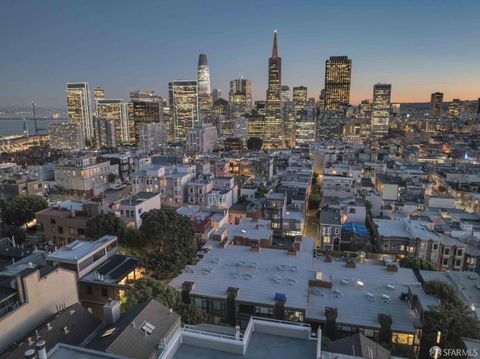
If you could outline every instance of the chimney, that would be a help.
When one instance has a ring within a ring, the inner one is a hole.
[[[325,325],[325,335],[331,340],[335,340],[336,336],[336,319],[338,315],[338,312],[337,308],[327,307],[325,307],[326,324]]]
[[[260,243],[256,242],[251,242],[251,248],[250,250],[254,252],[260,252]]]
[[[69,332],[68,327],[66,326],[64,326],[63,330],[65,335],[67,335]]]
[[[36,343],[36,347],[39,359],[47,359],[46,343],[45,340],[41,340]]]
[[[285,320],[285,303],[287,299],[285,294],[281,293],[275,293],[274,300],[275,300],[274,317],[275,319],[280,320]]]
[[[119,301],[113,300],[110,298],[108,302],[103,306],[103,318],[106,325],[111,325],[117,322],[120,317],[120,305]]]
[[[236,311],[236,296],[237,298],[239,292],[239,288],[232,287],[228,287],[227,292],[226,306],[227,312],[227,320],[230,325],[234,326],[237,324]]]
[[[381,327],[379,333],[379,338],[378,338],[380,343],[386,343],[390,344],[392,341],[392,332],[391,328],[392,322],[392,318],[390,314],[379,313],[378,315],[378,319]]]
[[[349,259],[346,261],[346,265],[344,265],[348,268],[356,268],[356,263],[354,259]]]
[[[182,301],[184,304],[191,304],[190,293],[193,288],[194,288],[195,284],[195,282],[189,281],[184,281],[182,285],[182,289],[181,293]]]
[[[25,359],[34,359],[35,357],[35,350],[33,349],[27,349],[29,350],[25,351],[24,356]]]
[[[50,322],[48,322],[47,325],[47,330],[49,331],[53,329],[53,328]]]

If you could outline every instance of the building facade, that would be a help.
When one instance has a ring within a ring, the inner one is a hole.
[[[68,118],[70,122],[81,124],[84,133],[85,141],[92,141],[94,133],[93,132],[93,121],[91,109],[90,93],[89,92],[88,83],[84,82],[79,83],[67,83],[66,88],[67,110]]]
[[[198,95],[197,80],[177,80],[169,83],[169,103],[172,111],[174,136],[176,141],[185,141],[187,136],[187,132],[198,123]]]
[[[326,60],[325,81],[325,100],[324,110],[337,110],[344,109],[349,106],[352,61],[346,56],[333,56]]]
[[[372,109],[371,120],[371,132],[372,136],[377,137],[385,136],[388,132],[390,116],[391,90],[391,84],[374,84],[373,95]]]

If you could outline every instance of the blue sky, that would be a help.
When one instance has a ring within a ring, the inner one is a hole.
[[[65,106],[64,91],[66,82],[88,81],[91,87],[104,86],[108,98],[127,98],[129,90],[154,88],[159,95],[167,96],[168,81],[179,78],[195,78],[198,53],[208,53],[213,88],[220,87],[226,97],[229,81],[242,73],[253,82],[254,97],[262,100],[265,96],[267,73],[267,59],[271,53],[273,30],[278,29],[280,55],[283,60],[283,83],[291,86],[306,85],[310,96],[317,97],[324,82],[324,64],[327,57],[335,55],[348,55],[353,61],[351,102],[356,103],[371,96],[373,84],[379,82],[393,83],[393,101],[428,101],[431,91],[444,91],[446,98],[472,99],[480,96],[480,20],[480,1],[444,0],[401,1],[343,0],[338,2],[318,0],[266,1],[241,0],[153,1],[90,1],[43,1],[1,0],[0,5],[0,105],[25,105],[34,100],[42,105]]]

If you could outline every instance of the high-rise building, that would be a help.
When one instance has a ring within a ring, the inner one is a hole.
[[[259,114],[265,116],[266,114],[266,101],[261,101],[255,101],[254,105],[256,112],[257,110]]]
[[[94,118],[94,129],[95,135],[94,139],[94,144],[96,148],[115,148],[117,145],[115,127],[115,120],[111,118],[103,118],[96,116]]]
[[[264,138],[265,120],[265,115],[260,113],[256,110],[252,110],[247,116],[248,121],[247,122],[247,135],[248,139],[253,137],[262,139]]]
[[[90,143],[93,139],[93,119],[91,111],[91,104],[88,83],[84,82],[79,83],[67,83],[66,93],[67,105],[67,114],[70,122],[81,124],[85,140]]]
[[[196,80],[177,80],[169,83],[169,103],[172,113],[174,133],[174,137],[176,141],[185,141],[186,139],[187,132],[195,126],[199,122],[198,113],[198,89]]]
[[[219,99],[222,98],[222,90],[218,88],[214,89],[213,89],[211,94],[212,98],[212,103],[213,103]]]
[[[212,100],[210,86],[210,76],[208,64],[208,58],[206,54],[200,54],[198,62],[197,79],[198,83],[198,105],[201,119],[205,118],[211,110],[212,104]]]
[[[452,102],[449,104],[448,109],[448,116],[454,119],[456,119],[460,118],[460,113],[461,115],[463,105],[461,100],[459,99],[452,99]]]
[[[314,110],[311,106],[306,106],[300,111],[299,116],[296,122],[296,129],[295,144],[300,147],[313,144],[315,141],[316,130],[316,126]]]
[[[380,137],[388,133],[390,115],[391,93],[391,84],[383,84],[379,83],[374,85],[373,94],[372,110],[371,121],[371,129],[372,135],[376,137]]]
[[[440,117],[442,113],[443,97],[443,93],[439,92],[435,92],[431,94],[431,108],[430,115],[435,118]]]
[[[301,86],[297,87],[293,87],[293,100],[295,113],[298,114],[304,109],[307,104],[308,97],[307,96],[307,87]]]
[[[138,148],[146,152],[155,151],[167,146],[168,133],[168,129],[165,123],[140,123],[138,127]]]
[[[333,56],[326,60],[325,81],[325,99],[324,110],[334,110],[345,109],[349,104],[350,95],[351,75],[352,61],[346,56]]]
[[[250,80],[241,77],[230,81],[230,85],[229,100],[231,107],[232,113],[232,117],[235,118],[240,116],[248,112],[252,109],[252,85]]]
[[[82,125],[78,123],[72,122],[66,123],[50,124],[48,127],[48,131],[50,139],[50,143],[49,141],[50,148],[60,150],[73,151],[77,152],[83,150],[85,147],[85,143]]]
[[[104,99],[105,97],[105,91],[103,87],[95,87],[94,90],[94,100],[96,101],[100,99]]]
[[[156,95],[154,90],[145,90],[147,91],[138,90],[136,91],[130,92],[129,117],[130,144],[138,144],[139,137],[138,130],[139,125],[143,123],[153,123],[166,122],[163,115],[163,111],[166,106],[166,101],[161,97]]]
[[[211,153],[215,148],[217,140],[217,130],[213,124],[207,123],[198,124],[188,131],[187,136],[186,147],[188,152],[193,153]]]
[[[266,95],[266,113],[265,120],[264,143],[264,148],[267,149],[284,148],[284,139],[282,119],[281,83],[281,59],[278,55],[277,34],[275,30],[273,44],[272,55],[268,62],[268,87]]]
[[[115,129],[115,136],[117,144],[129,144],[130,142],[129,128],[128,113],[128,104],[120,99],[101,99],[97,101],[97,117],[112,120],[114,121]]]
[[[285,85],[282,85],[281,88],[281,98],[283,103],[290,101],[290,90],[289,86]]]

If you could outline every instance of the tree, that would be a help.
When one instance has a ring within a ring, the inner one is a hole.
[[[399,263],[401,267],[414,269],[423,270],[427,270],[436,271],[435,267],[433,263],[427,260],[423,259],[419,257],[409,255],[400,259]]]
[[[21,195],[16,197],[6,205],[5,212],[5,218],[7,223],[15,225],[26,225],[35,218],[35,213],[43,209],[48,207],[48,203],[45,198],[37,195],[32,195],[28,194],[26,195]]]
[[[321,201],[321,194],[317,190],[313,190],[310,194],[309,196],[308,203],[309,209],[313,209],[315,210],[319,208]]]
[[[262,184],[263,185],[259,185],[255,194],[255,197],[258,198],[264,197],[268,192],[269,194],[269,189],[265,186]]]
[[[459,297],[456,290],[444,281],[428,281],[423,284],[424,291],[428,294],[436,296],[442,302],[439,306],[425,312],[423,322],[423,328],[421,348],[424,357],[428,357],[428,349],[432,346],[437,344],[436,339],[439,331],[441,333],[439,346],[442,348],[463,348],[463,338],[480,339],[480,324],[469,308],[463,302]]]
[[[94,217],[87,222],[86,237],[95,240],[105,235],[114,235],[118,237],[120,242],[122,241],[126,230],[126,225],[122,219],[112,214],[99,214]]]
[[[187,263],[194,257],[196,250],[195,238],[191,219],[185,216],[179,215],[174,208],[165,206],[160,209],[154,209],[142,214],[142,226],[139,228],[146,240],[143,250],[143,259],[146,269],[153,271],[157,277],[166,279],[175,275],[184,268]]]
[[[177,312],[181,316],[184,323],[191,324],[197,324],[207,321],[208,315],[203,311],[192,305],[183,303],[179,292],[164,282],[150,277],[145,277],[132,283],[132,286],[127,289],[123,301],[123,306],[126,308],[130,308],[137,304],[154,299]]]
[[[257,137],[250,137],[247,141],[247,148],[250,150],[255,151],[259,151],[261,150],[263,145],[263,141],[261,138]]]

